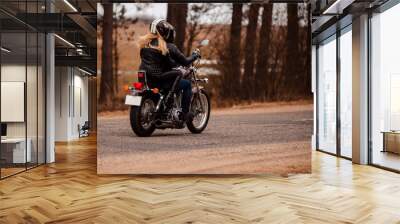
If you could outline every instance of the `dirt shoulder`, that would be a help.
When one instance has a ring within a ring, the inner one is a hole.
[[[313,102],[310,100],[300,100],[298,101],[292,101],[270,102],[256,103],[235,105],[231,107],[217,108],[213,108],[212,111],[213,114],[229,114],[252,113],[270,113],[285,112],[302,111],[313,110]],[[112,111],[106,111],[98,113],[98,119],[108,119],[124,117],[128,115],[128,109],[124,110]]]

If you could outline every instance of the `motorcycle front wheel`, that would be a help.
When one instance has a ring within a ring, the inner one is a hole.
[[[155,129],[156,128],[153,121],[153,114],[155,110],[155,104],[153,100],[151,98],[147,97],[143,97],[142,101],[140,106],[131,106],[130,115],[130,121],[131,127],[135,134],[140,137],[146,137],[151,136]]]
[[[207,126],[209,120],[211,107],[209,95],[203,90],[202,89],[199,93],[194,96],[192,101],[191,104],[191,112],[192,112],[194,116],[192,121],[186,123],[187,126],[189,130],[193,133],[198,134],[202,132]]]

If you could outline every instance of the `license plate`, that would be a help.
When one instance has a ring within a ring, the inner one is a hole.
[[[136,106],[140,106],[142,97],[140,96],[138,96],[126,95],[125,104],[128,105]]]

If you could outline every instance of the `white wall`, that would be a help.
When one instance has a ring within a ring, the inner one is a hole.
[[[28,126],[28,138],[31,129],[36,131],[36,121],[37,119],[36,109],[37,105],[36,80],[31,77],[31,74],[34,73],[36,78],[36,67],[31,66],[25,67],[25,65],[11,64],[3,64],[1,67],[1,81],[7,82],[8,81],[14,82],[15,81],[22,82],[26,82],[25,78],[27,70],[28,72],[28,76],[27,99],[27,119],[29,123]],[[8,137],[25,137],[25,122],[7,122],[8,126],[7,131]],[[7,108],[0,108],[3,110],[7,110]],[[35,133],[36,138],[36,132]]]
[[[79,138],[78,125],[83,125],[88,119],[88,78],[81,72],[78,69],[70,67],[56,67],[56,76],[55,107],[55,118],[56,122],[55,141],[68,141]]]
[[[15,63],[13,64],[2,64],[1,69],[2,82],[23,82],[26,86],[26,107],[24,102],[22,102],[24,105],[20,108],[18,108],[19,112],[27,115],[26,120],[24,119],[20,122],[7,122],[7,137],[12,138],[25,138],[26,135],[29,140],[33,159],[31,161],[36,162],[37,157],[39,159],[38,163],[44,163],[44,150],[45,145],[44,140],[44,127],[45,123],[44,118],[44,92],[43,85],[44,87],[43,79],[44,75],[42,72],[42,67],[33,66],[31,65],[25,66],[25,64],[19,64]],[[8,110],[14,110],[9,107],[1,107],[2,112],[11,113],[16,113],[16,111],[6,111]],[[24,94],[24,90],[20,90],[22,95]],[[2,97],[8,97],[3,95],[2,95]]]
[[[55,128],[55,141],[66,141],[70,138],[68,137],[69,129],[69,122],[68,124],[69,116],[69,95],[68,97],[70,81],[69,68],[67,67],[56,67],[55,70]]]
[[[47,33],[46,36],[46,80],[46,163],[50,163],[55,161],[55,143],[54,145],[55,137],[55,38],[53,33]],[[46,8],[48,8],[50,12],[54,12],[54,6],[50,1],[46,1]]]
[[[74,70],[74,84],[73,82],[74,89],[74,93],[73,91],[75,104],[74,108],[75,112],[74,114],[73,112],[74,119],[72,119],[72,135],[76,137],[78,137],[79,134],[77,129],[78,125],[83,125],[85,121],[88,121],[88,79],[86,76],[82,76],[82,73],[78,70]],[[80,109],[81,111],[78,110]]]
[[[12,81],[25,82],[26,68],[24,63],[24,65],[12,64],[3,64],[1,67],[1,81]],[[7,132],[8,137],[25,137],[25,122],[10,122],[12,123],[7,123]],[[1,110],[7,110],[7,108],[1,108]]]
[[[367,164],[368,160],[368,37],[368,15],[364,14],[356,18],[353,18],[352,29],[352,144],[352,162],[360,164]]]

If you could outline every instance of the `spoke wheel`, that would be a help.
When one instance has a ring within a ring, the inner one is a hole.
[[[192,121],[187,123],[188,129],[193,133],[201,133],[206,127],[207,126],[210,115],[210,99],[208,95],[205,91],[202,90],[199,94],[194,97],[191,104],[191,112],[192,112],[194,116]]]
[[[155,104],[153,100],[152,99],[147,97],[143,97],[142,101],[141,106],[132,106],[131,108],[130,115],[130,119],[131,127],[135,134],[140,137],[145,137],[149,136],[154,132],[155,128],[155,126],[153,120],[155,108]]]
[[[152,117],[155,110],[155,106],[153,101],[152,100],[148,98],[147,100],[146,98],[141,107],[141,113],[140,120],[141,124],[144,129],[150,129],[153,121]]]

